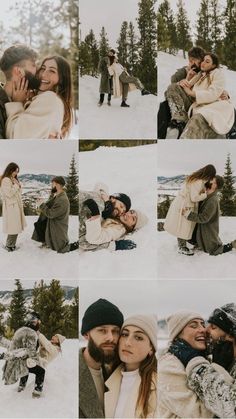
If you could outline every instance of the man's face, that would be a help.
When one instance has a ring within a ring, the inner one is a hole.
[[[113,197],[110,198],[110,199],[112,203],[113,207],[112,217],[113,216],[115,218],[119,217],[125,213],[126,211],[126,207],[124,203],[117,199]]]
[[[109,51],[108,54],[108,56],[114,56],[114,53],[111,51]]]
[[[120,333],[120,328],[116,326],[112,325],[101,325],[103,326],[96,327],[90,330],[85,336],[88,341],[88,350],[91,357],[97,362],[111,362],[117,355],[117,345]]]
[[[211,323],[210,322],[206,329],[207,336],[214,342],[216,342],[220,340],[226,340],[227,334],[221,329],[217,326]]]
[[[35,75],[37,70],[36,63],[34,60],[28,59],[29,60],[24,60],[22,63],[22,67],[25,71],[30,73],[34,75]]]
[[[51,191],[54,193],[56,193],[59,189],[60,185],[57,183],[53,181],[52,183],[52,187]]]
[[[189,57],[189,67],[192,67],[194,65],[198,68],[200,69],[201,61],[201,59],[198,59],[193,57]]]
[[[19,78],[25,77],[28,82],[28,88],[34,90],[34,89],[38,89],[40,85],[40,82],[37,76],[36,75],[36,70],[37,70],[35,61],[30,59],[28,60],[24,60],[18,65],[20,66],[15,66],[19,69],[18,76]]]
[[[211,181],[211,190],[210,188],[211,193],[215,192],[217,188],[217,185],[216,178],[212,178],[214,179]]]
[[[180,334],[179,337],[189,343],[190,346],[195,349],[200,350],[205,350],[206,348],[206,330],[204,320],[199,318],[200,319],[196,318],[196,319],[191,320],[184,328]]]

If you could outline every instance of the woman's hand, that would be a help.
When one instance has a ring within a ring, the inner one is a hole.
[[[23,78],[19,80],[13,84],[12,99],[13,102],[19,102],[23,103],[27,100],[28,96],[28,80],[24,79],[26,78],[24,76]]]
[[[184,86],[181,86],[184,90],[186,94],[194,98],[196,97],[196,93],[192,90],[186,85],[182,85]]]

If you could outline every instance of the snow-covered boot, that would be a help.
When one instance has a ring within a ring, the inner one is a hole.
[[[192,250],[187,247],[182,247],[178,249],[178,253],[183,254],[189,256],[195,255],[194,254],[193,250]]]
[[[127,103],[123,100],[121,104],[121,107],[130,107],[130,105],[126,104]]]
[[[17,392],[21,392],[25,390],[26,384],[22,385],[24,384],[19,384],[18,389],[17,387]]]
[[[180,121],[172,120],[170,123],[168,128],[167,131],[166,139],[179,139],[184,129],[186,124],[184,121]]]
[[[142,97],[144,95],[148,95],[152,93],[145,89],[142,89],[141,93]]]
[[[103,104],[103,102],[99,101],[98,103],[98,107],[101,107]]]
[[[16,246],[10,247],[11,246],[6,246],[5,248],[8,252],[12,252],[16,250]]]
[[[43,386],[41,385],[37,385],[34,389],[32,393],[32,397],[34,398],[38,398],[41,397],[42,392],[43,388]]]
[[[79,242],[77,241],[78,242],[71,243],[70,246],[70,251],[73,251],[78,249],[79,247]]]
[[[108,100],[107,105],[110,106],[111,106],[111,100]]]

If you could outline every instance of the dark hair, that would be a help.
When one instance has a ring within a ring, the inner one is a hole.
[[[219,68],[220,63],[219,62],[219,58],[215,53],[209,52],[205,52],[204,57],[208,55],[211,57],[213,64],[216,68]]]
[[[203,60],[203,59],[205,55],[205,50],[203,48],[199,47],[193,47],[188,51],[188,55],[189,59],[191,57],[197,59]]]
[[[65,186],[65,179],[61,176],[57,176],[55,177],[50,181],[53,182],[54,182],[62,186]]]
[[[215,176],[217,187],[219,190],[222,189],[222,188],[224,184],[224,178],[218,175]]]
[[[114,55],[116,52],[114,49],[110,49],[109,52],[112,52]]]
[[[60,97],[63,102],[64,106],[64,115],[62,129],[62,137],[65,137],[68,133],[72,124],[72,81],[71,70],[69,62],[63,57],[58,55],[49,56],[44,59],[40,67],[41,68],[47,60],[55,60],[57,64],[58,70],[59,79],[58,83],[55,87],[56,94]]]
[[[12,162],[8,164],[3,173],[0,179],[0,184],[1,184],[3,179],[6,177],[10,178],[13,172],[18,169],[19,172],[19,167],[16,163]]]
[[[31,48],[25,45],[18,44],[10,47],[4,51],[0,61],[0,68],[4,73],[7,79],[10,79],[12,75],[12,69],[15,64],[21,65],[23,60],[31,60],[35,61],[37,58],[37,53]]]
[[[206,180],[206,181],[210,180],[214,178],[216,174],[216,170],[214,166],[210,164],[209,164],[194,172],[190,175],[187,178],[187,182],[192,182],[196,180]]]

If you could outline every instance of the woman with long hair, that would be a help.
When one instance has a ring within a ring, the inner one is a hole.
[[[180,138],[181,139],[190,139],[223,138],[231,129],[234,123],[234,107],[229,98],[224,92],[225,86],[225,82],[223,73],[219,66],[219,59],[217,55],[207,51],[201,64],[201,72],[194,76],[189,85],[184,82],[180,83],[185,92],[193,101],[193,102],[188,111],[189,120]]]
[[[122,327],[118,347],[121,363],[115,370],[105,383],[108,390],[105,394],[105,417],[110,418],[153,418],[157,417],[157,363],[156,355],[157,343],[157,321],[155,316],[141,315],[137,315],[127,318]]]
[[[183,214],[183,209],[188,209],[194,212],[198,212],[198,204],[207,197],[206,189],[210,186],[209,184],[216,175],[216,170],[214,166],[209,164],[196,171],[187,177],[181,189],[170,205],[165,221],[164,228],[167,232],[177,237],[179,252],[186,255],[194,255],[193,251],[187,247],[187,241],[191,239],[196,223],[185,218]]]
[[[33,139],[64,138],[68,137],[72,124],[72,90],[71,71],[70,66],[67,60],[60,56],[54,55],[45,58],[42,63],[37,73],[40,83],[37,94],[30,99],[32,100],[27,100],[28,94],[28,81],[23,77],[15,86],[12,97],[12,101],[6,104],[7,119],[6,126],[6,137],[10,139]]]
[[[16,163],[12,162],[7,165],[0,179],[0,187],[2,198],[2,206],[3,228],[3,232],[7,234],[6,246],[6,250],[10,252],[16,250],[16,243],[19,232],[20,233],[23,231],[26,225],[22,200],[21,193],[21,185],[19,181],[17,176],[19,172],[19,167]]]

